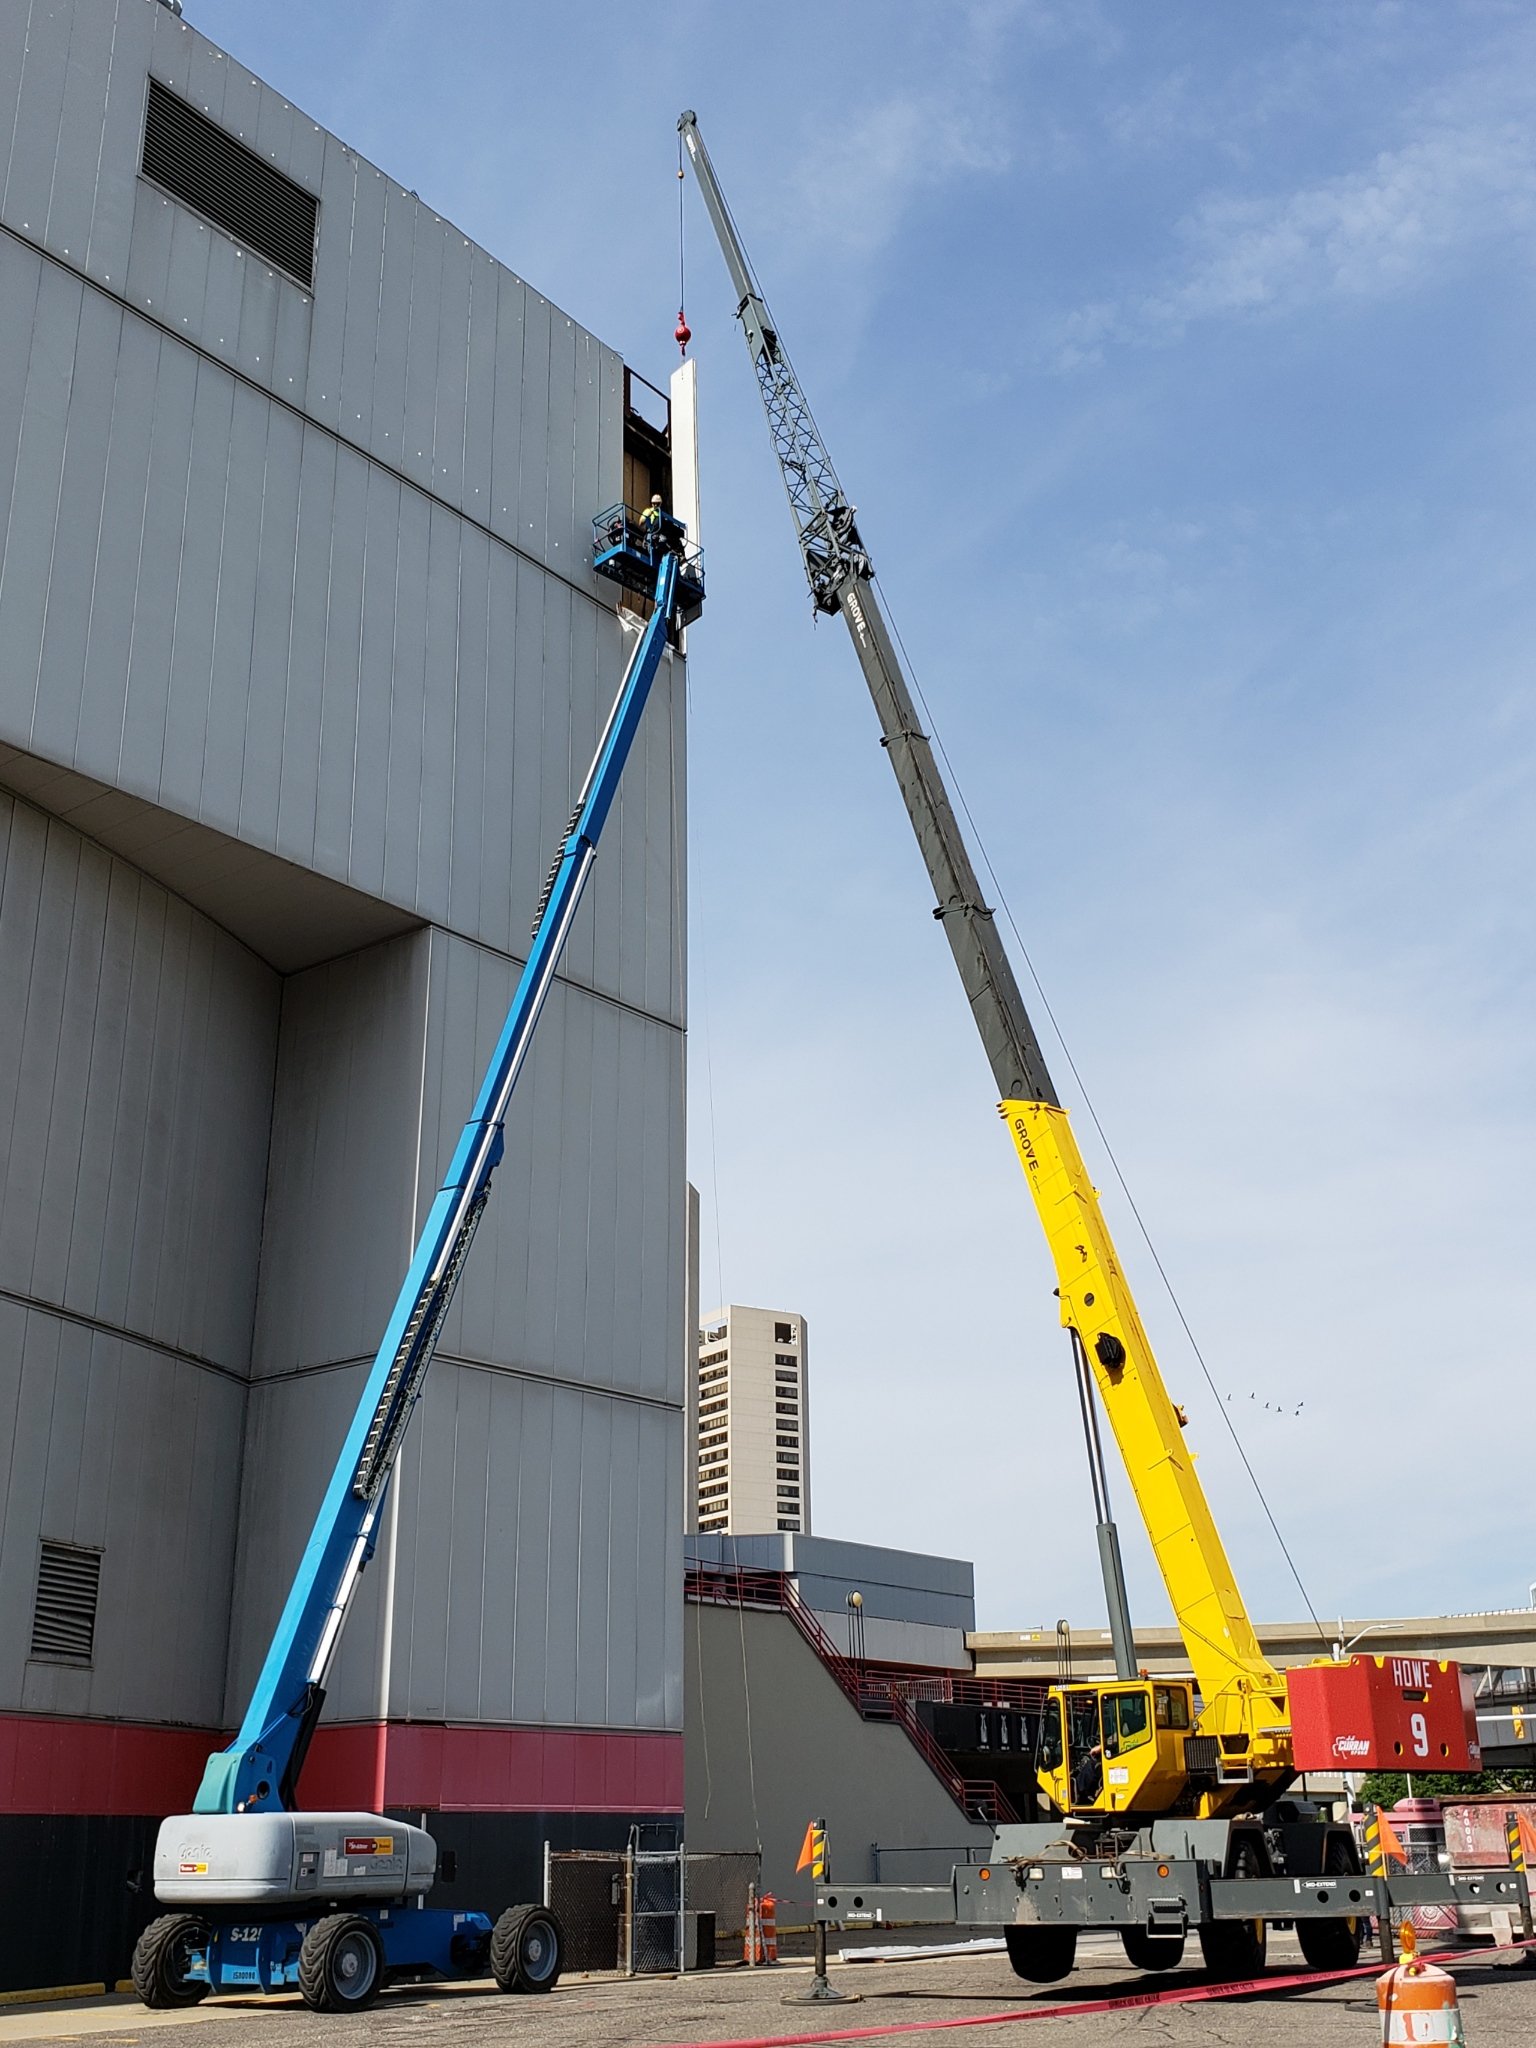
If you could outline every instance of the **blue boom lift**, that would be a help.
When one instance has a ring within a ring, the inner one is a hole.
[[[647,523],[620,506],[594,520],[594,568],[630,590],[644,589],[652,603],[535,915],[531,948],[494,1054],[418,1243],[363,1389],[240,1729],[227,1748],[209,1757],[191,1814],[166,1818],[158,1834],[154,1871],[156,1897],[175,1910],[151,1923],[134,1949],[133,1986],[148,2007],[188,2006],[214,1991],[298,1989],[313,2011],[357,2011],[371,2004],[389,1976],[464,1978],[491,1974],[503,1991],[547,1992],[561,1972],[561,1932],[543,1906],[511,1906],[494,1924],[485,1913],[425,1906],[437,1870],[437,1847],[426,1830],[376,1814],[297,1811],[297,1780],[324,1701],[327,1674],[360,1576],[371,1558],[390,1477],[502,1154],[504,1118],[569,931],[669,634],[699,613],[703,599],[702,569],[675,519]]]

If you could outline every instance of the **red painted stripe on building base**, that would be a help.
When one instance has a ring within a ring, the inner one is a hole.
[[[680,1813],[683,1788],[682,1736],[676,1733],[576,1730],[417,1723],[325,1725],[317,1732],[301,1782],[302,1796],[310,1807],[414,1807],[431,1811]],[[189,1809],[208,1754],[228,1739],[217,1731],[40,1716],[0,1715],[0,1814],[158,1815]]]
[[[186,1809],[198,1784],[207,1755],[219,1738],[212,1731],[151,1725],[85,1721],[46,1716],[0,1715],[0,1812],[32,1814],[153,1815]]]

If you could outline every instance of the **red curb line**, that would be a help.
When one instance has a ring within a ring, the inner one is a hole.
[[[1311,1989],[1384,1973],[1380,1959],[1370,1964],[1332,1972],[1305,1972],[1212,1985],[1203,1985],[1066,2004],[1038,2005],[986,2015],[967,2015],[798,2034],[726,2039],[708,2042],[653,2044],[653,2048],[813,2048],[813,2044],[858,2041],[915,2032],[1014,2024],[1041,2019],[1086,2016],[1169,2004],[1202,2002],[1305,1987]],[[1456,1962],[1536,1947],[1524,1940],[1490,1949],[1441,1951],[1417,1957],[1427,1963]]]

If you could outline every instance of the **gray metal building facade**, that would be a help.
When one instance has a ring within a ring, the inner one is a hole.
[[[638,446],[620,357],[155,0],[14,0],[0,10],[0,1433],[0,1831],[62,1873],[141,1860],[148,1819],[189,1800],[204,1750],[237,1719],[355,1393],[521,965],[534,899],[626,657],[613,591],[588,570],[590,516],[621,497]],[[430,1811],[461,1866],[515,1886],[541,1839],[592,1843],[682,1805],[684,743],[682,661],[668,656],[508,1127],[506,1160],[398,1473],[387,1536],[359,1594],[304,1787],[307,1797]],[[142,172],[149,79],[319,200],[309,284]],[[5,1984],[101,1974],[140,1906],[106,1903],[90,1954],[0,1953]],[[97,1583],[89,1654],[38,1631],[49,1569]]]

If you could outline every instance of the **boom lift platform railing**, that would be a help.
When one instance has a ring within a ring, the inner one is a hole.
[[[133,1984],[147,2006],[190,2006],[212,1991],[299,1989],[316,2010],[358,2010],[372,2002],[388,1974],[453,1977],[493,1974],[502,1990],[547,1991],[560,1975],[560,1930],[546,1907],[512,1906],[494,1923],[483,1912],[424,1907],[437,1873],[437,1847],[426,1830],[371,1813],[297,1812],[298,1777],[324,1701],[327,1675],[362,1572],[372,1557],[391,1476],[503,1153],[505,1117],[595,859],[598,844],[681,603],[695,617],[702,602],[702,574],[677,521],[643,556],[652,610],[639,636],[538,904],[528,956],[474,1104],[430,1210],[365,1382],[239,1730],[227,1748],[209,1757],[191,1814],[171,1817],[160,1826],[154,1869],[156,1896],[177,1910],[151,1924],[134,1951]],[[632,589],[633,566],[594,546],[597,572]]]

